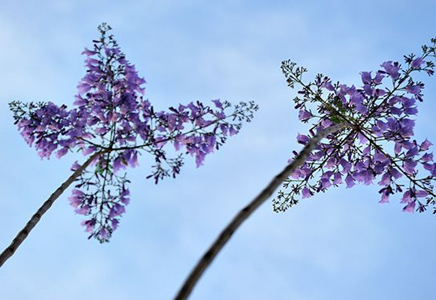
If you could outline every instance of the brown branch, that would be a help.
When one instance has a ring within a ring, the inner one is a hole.
[[[296,158],[265,187],[261,193],[236,215],[233,219],[224,229],[207,251],[198,262],[185,281],[183,285],[174,299],[177,300],[184,300],[188,298],[194,287],[204,272],[209,266],[217,255],[228,241],[233,234],[250,215],[273,194],[277,187],[299,167],[304,164],[309,155],[316,147],[322,139],[330,134],[346,127],[350,127],[352,125],[344,122],[327,128],[317,133],[300,152]]]
[[[45,214],[59,196],[74,182],[77,177],[81,175],[83,171],[87,168],[92,161],[105,151],[101,151],[95,153],[68,178],[44,203],[31,218],[20,232],[16,236],[13,240],[11,244],[0,254],[0,267],[12,256],[21,244],[27,237],[31,231],[36,225],[40,221],[41,217]]]

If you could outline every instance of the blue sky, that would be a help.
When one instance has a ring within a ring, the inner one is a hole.
[[[119,228],[110,243],[103,245],[87,240],[80,223],[81,219],[68,204],[69,191],[60,198],[16,253],[0,270],[0,292],[3,300],[171,299],[194,264],[233,215],[254,197],[286,163],[293,149],[300,149],[295,139],[298,132],[305,133],[308,127],[299,123],[291,101],[296,93],[287,87],[280,70],[281,61],[289,58],[310,69],[307,79],[319,72],[345,83],[359,83],[361,71],[375,70],[384,60],[400,60],[404,54],[416,52],[436,34],[435,1],[112,1],[10,1],[0,0],[1,81],[0,108],[0,154],[2,158],[1,178],[0,247],[5,247],[38,207],[68,176],[71,162],[84,159],[70,154],[61,160],[53,159],[41,161],[34,150],[27,147],[13,124],[7,104],[11,100],[42,101],[71,104],[78,82],[85,72],[81,52],[98,34],[96,28],[101,22],[108,22],[127,57],[147,81],[147,97],[160,109],[194,100],[206,102],[218,98],[233,102],[255,100],[261,107],[253,122],[247,125],[218,152],[208,157],[203,167],[196,169],[194,160],[187,159],[179,179],[166,180],[157,186],[145,179],[151,165],[143,155],[139,168],[130,171],[132,200]],[[397,198],[388,205],[380,205],[377,186],[357,186],[352,189],[337,188],[303,201],[293,209],[283,214],[273,213],[270,200],[261,207],[234,236],[196,287],[191,299],[225,300],[296,299],[303,300],[434,299],[434,239],[435,217],[430,214],[404,214]],[[415,132],[418,139],[436,141],[434,117],[436,92],[435,77],[426,78],[425,102],[421,104]]]

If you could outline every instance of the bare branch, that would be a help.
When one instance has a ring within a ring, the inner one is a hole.
[[[70,176],[44,203],[31,218],[24,227],[17,235],[13,240],[11,244],[0,254],[0,267],[12,256],[21,244],[27,237],[31,231],[36,225],[47,211],[62,193],[74,182],[77,177],[81,175],[83,171],[87,168],[92,161],[105,151],[101,151],[95,153]]]
[[[352,125],[344,122],[327,128],[317,133],[306,145],[292,162],[282,171],[277,175],[272,180],[255,199],[240,211],[224,229],[207,251],[198,262],[185,281],[183,285],[174,299],[177,300],[184,300],[188,298],[194,287],[204,272],[209,266],[217,255],[228,241],[233,234],[250,215],[274,193],[278,186],[306,161],[310,153],[314,150],[321,140],[330,134],[347,127],[351,127]]]

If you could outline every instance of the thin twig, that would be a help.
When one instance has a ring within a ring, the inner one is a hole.
[[[92,161],[105,151],[101,151],[95,153],[72,174],[44,203],[31,218],[20,232],[16,236],[13,240],[11,244],[0,254],[0,267],[12,256],[21,244],[27,237],[31,231],[36,225],[40,221],[41,217],[45,214],[59,196],[74,182],[77,177],[81,175],[83,171],[87,168]]]
[[[207,251],[198,262],[185,281],[175,298],[175,300],[186,300],[189,296],[199,279],[234,233],[249,216],[272,195],[279,185],[287,178],[299,167],[304,164],[304,163],[310,154],[316,147],[322,139],[330,134],[346,127],[353,126],[350,124],[345,122],[327,128],[317,133],[301,151],[295,159],[281,172],[273,178],[273,179],[256,198],[238,213],[233,219],[224,229]]]

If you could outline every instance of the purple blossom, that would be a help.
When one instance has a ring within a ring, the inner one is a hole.
[[[323,87],[330,91],[334,91],[335,90],[333,85],[332,85],[330,81],[327,81],[323,83],[322,87]]]
[[[349,174],[348,174],[345,180],[347,187],[348,188],[350,188],[354,186],[355,185],[353,177]]]
[[[416,203],[414,202],[416,201],[413,201],[409,203],[403,208],[404,213],[405,212],[413,213],[415,208]]]
[[[91,209],[89,205],[84,205],[80,207],[79,207],[76,208],[75,211],[77,214],[85,215],[88,215],[89,214]]]
[[[402,203],[409,203],[413,200],[411,196],[411,191],[409,190],[407,191],[403,194],[403,196],[401,202]]]
[[[383,188],[380,192],[382,196],[380,201],[378,202],[382,204],[386,203],[389,203],[389,198],[390,192],[389,188]]]
[[[378,184],[381,185],[385,186],[389,186],[391,182],[391,174],[387,172],[388,173],[383,174],[382,178]]]
[[[418,192],[417,190],[415,194],[417,198],[427,197],[429,195],[427,191],[423,190],[418,190]]]
[[[415,69],[419,69],[423,63],[425,61],[421,58],[423,57],[419,57],[415,59],[414,59],[411,64],[411,67]]]
[[[398,63],[392,63],[392,61],[386,61],[388,62],[384,62],[381,66],[383,67],[387,74],[393,78],[391,79],[397,80],[400,75],[399,73],[400,67]]]
[[[425,211],[427,206],[433,205],[436,213],[436,197],[433,188],[436,177],[436,165],[433,161],[433,154],[427,151],[433,145],[427,140],[420,143],[413,139],[415,122],[411,117],[418,114],[417,103],[422,102],[422,94],[423,84],[412,79],[414,74],[423,71],[429,74],[433,73],[434,64],[428,60],[436,55],[436,46],[422,47],[424,54],[415,59],[413,55],[405,57],[406,69],[397,62],[387,61],[381,65],[382,69],[375,72],[361,72],[362,86],[348,86],[338,82],[333,88],[331,79],[321,74],[317,75],[316,80],[307,84],[301,81],[301,72],[305,72],[305,68],[297,68],[294,63],[287,61],[283,62],[282,69],[291,88],[298,84],[303,86],[294,100],[296,108],[300,110],[299,119],[305,122],[312,120],[308,135],[297,134],[297,142],[306,146],[313,136],[322,129],[337,123],[347,122],[348,126],[329,135],[326,142],[319,143],[306,160],[305,167],[308,171],[303,173],[301,167],[284,183],[284,187],[291,190],[285,194],[282,190],[273,202],[275,211],[283,211],[297,203],[297,197],[302,195],[304,187],[314,187],[311,192],[320,192],[344,182],[349,189],[357,183],[368,185],[376,181],[381,187],[381,203],[388,203],[392,195],[402,192],[405,186],[409,186],[403,195],[402,202],[407,204],[404,211],[414,211],[417,202],[419,212]],[[317,116],[311,115],[311,111],[317,111]],[[421,198],[426,198],[426,202],[420,203]],[[406,183],[398,183],[402,178]],[[299,153],[293,152],[295,157]],[[304,190],[305,197],[308,190]]]
[[[374,83],[378,85],[379,84],[381,84],[385,76],[384,76],[382,72],[378,71],[374,79]]]
[[[422,161],[426,162],[433,161],[433,153],[425,153],[421,158]]]
[[[309,137],[305,135],[302,135],[298,134],[297,139],[298,143],[305,145],[309,140]]]
[[[308,198],[312,196],[313,195],[307,187],[304,187],[302,191],[302,198]]]
[[[420,146],[420,149],[425,151],[429,149],[429,147],[433,145],[431,142],[426,139]]]
[[[421,86],[419,85],[410,85],[406,87],[406,91],[411,94],[418,95],[420,94],[421,90]]]
[[[333,180],[334,184],[336,184],[337,185],[342,183],[342,175],[338,172],[334,174],[334,182]]]
[[[371,72],[362,72],[361,75],[362,82],[365,84],[370,84],[372,80],[371,76]]]
[[[417,166],[417,162],[411,159],[406,159],[404,162],[403,166],[406,173],[411,174],[413,174],[415,171],[415,167]]]
[[[78,93],[75,97],[74,108],[68,110],[66,105],[59,106],[51,102],[25,104],[17,101],[10,104],[18,129],[28,145],[34,147],[41,158],[49,158],[54,152],[59,159],[69,152],[76,152],[80,150],[83,155],[99,154],[90,166],[93,170],[85,170],[76,180],[76,186],[69,200],[76,213],[89,216],[82,224],[90,235],[102,242],[107,241],[118,226],[120,218],[125,211],[125,207],[130,201],[128,187],[129,181],[122,170],[138,166],[138,155],[145,152],[151,155],[155,163],[151,174],[146,178],[153,178],[156,183],[166,177],[177,177],[182,166],[184,154],[189,154],[194,157],[197,167],[203,164],[206,156],[217,150],[225,143],[229,136],[235,135],[240,129],[244,121],[250,122],[257,107],[254,102],[246,103],[242,102],[235,106],[226,101],[212,100],[212,107],[197,101],[184,105],[180,104],[177,108],[171,107],[166,111],[157,111],[148,100],[144,98],[146,80],[139,76],[135,66],[128,61],[113,36],[108,34],[110,27],[104,24],[99,26],[100,38],[95,40],[92,48],[86,48],[82,53],[85,57],[86,74],[78,84]],[[173,144],[175,149],[183,153],[173,158],[168,155],[165,149],[167,144]],[[76,162],[71,169],[76,170],[80,167]],[[227,111],[233,107],[233,113]]]
[[[223,107],[221,101],[218,99],[214,100],[211,101],[214,103],[217,108],[222,109],[223,109]]]
[[[313,115],[309,112],[303,109],[302,108],[299,112],[299,116],[298,117],[300,121],[305,121],[309,120],[312,116]]]

